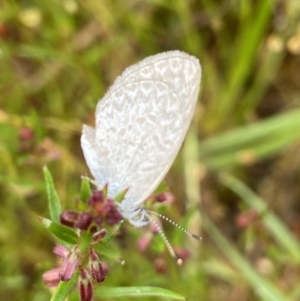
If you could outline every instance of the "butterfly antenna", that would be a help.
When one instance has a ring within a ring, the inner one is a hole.
[[[178,257],[178,256],[175,252],[165,235],[162,229],[155,219],[153,219],[150,215],[146,213],[146,215],[150,222],[154,224],[158,231],[158,232],[162,238],[168,250],[171,255],[176,261],[178,265],[181,265],[182,263],[182,259]],[[148,211],[151,212],[152,214],[152,211]]]
[[[157,212],[149,210],[147,210],[148,212],[157,216],[170,223],[185,233],[191,237],[192,237],[197,240],[202,240],[202,238],[200,236],[193,233],[192,233],[175,222],[167,217]]]

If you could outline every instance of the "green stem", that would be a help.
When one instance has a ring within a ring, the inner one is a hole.
[[[67,282],[60,282],[57,289],[51,298],[50,301],[64,301],[66,297],[70,294],[73,288],[77,281],[79,274],[79,272],[76,272],[71,279]]]

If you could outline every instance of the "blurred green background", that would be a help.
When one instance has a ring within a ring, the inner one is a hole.
[[[52,174],[64,208],[71,208],[80,190],[80,176],[88,172],[82,153],[79,140],[83,122],[93,126],[95,105],[117,76],[128,66],[150,55],[169,50],[178,49],[199,57],[203,70],[201,94],[193,122],[183,147],[166,180],[177,201],[165,215],[201,235],[203,239],[199,244],[169,225],[165,225],[167,235],[173,246],[188,250],[191,256],[179,268],[170,257],[159,237],[155,239],[148,250],[141,252],[137,247],[137,241],[143,231],[126,224],[115,243],[126,262],[124,266],[107,260],[110,269],[107,280],[98,286],[96,301],[101,299],[101,286],[156,286],[170,289],[192,300],[300,300],[300,243],[300,2],[296,0],[283,1],[217,0],[190,1],[186,0],[80,0],[16,1],[8,0],[0,3],[0,231],[0,300],[49,300],[52,292],[42,283],[41,274],[58,263],[52,252],[55,241],[38,222],[37,215],[48,216],[45,186],[41,167],[47,165]],[[78,300],[76,291],[71,299]]]

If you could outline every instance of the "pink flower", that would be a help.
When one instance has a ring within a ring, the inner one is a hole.
[[[80,275],[79,277],[78,286],[80,298],[81,301],[91,301],[93,298],[93,288],[91,280],[86,270],[85,269],[81,269]]]
[[[152,233],[148,231],[149,232],[144,233],[140,238],[137,243],[137,246],[139,250],[144,251],[147,249],[151,242],[153,238],[153,234]]]
[[[49,287],[55,287],[59,284],[60,280],[59,274],[60,270],[60,268],[54,268],[44,273],[42,277],[45,284]]]
[[[90,249],[90,255],[89,264],[91,271],[92,276],[94,280],[98,283],[102,282],[104,281],[106,276],[104,270],[103,266],[98,257],[97,253],[92,249]]]
[[[56,245],[53,250],[54,254],[62,258],[63,259],[65,259],[67,257],[70,252],[71,251],[67,248],[61,245]]]
[[[72,277],[76,271],[77,267],[78,267],[79,259],[78,249],[76,245],[68,254],[66,257],[60,270],[59,275],[61,281],[69,281]]]
[[[65,225],[66,226],[73,227],[75,226],[79,216],[79,213],[76,211],[70,210],[66,210],[60,214],[60,220],[61,224]]]

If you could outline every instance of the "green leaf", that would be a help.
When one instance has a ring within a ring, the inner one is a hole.
[[[253,68],[257,49],[264,38],[264,33],[268,31],[268,22],[272,14],[272,6],[270,1],[261,1],[253,10],[255,18],[252,16],[245,19],[245,24],[248,23],[247,26],[242,27],[239,35],[237,39],[237,43],[233,49],[232,54],[233,63],[229,64],[233,67],[228,68],[227,82],[220,94],[218,101],[218,106],[215,113],[217,122],[219,122],[219,127],[234,110],[234,106],[238,103],[240,99],[239,97],[243,86],[246,81],[249,74]]]
[[[114,198],[115,201],[117,202],[121,202],[124,198],[128,190],[128,188],[125,189],[117,194]]]
[[[210,219],[208,215],[202,213],[203,224],[206,230],[210,236],[215,242],[230,261],[240,272],[241,280],[245,279],[249,285],[252,287],[256,294],[260,299],[258,300],[273,301],[289,301],[291,300],[288,296],[284,294],[279,286],[274,283],[270,281],[270,279],[265,278],[258,273],[253,266],[253,264],[249,263],[239,252],[234,245],[230,243],[227,239],[218,229]]]
[[[297,238],[293,234],[281,220],[270,210],[265,202],[241,181],[227,173],[223,172],[225,173],[220,174],[220,179],[223,184],[230,189],[240,196],[243,201],[250,207],[253,208],[262,215],[262,219],[265,226],[273,236],[280,245],[285,248],[291,258],[293,258],[298,264],[300,261],[300,245]]]
[[[50,300],[51,301],[64,301],[71,292],[73,288],[77,281],[79,274],[79,272],[78,272],[73,275],[73,277],[67,282],[60,282],[57,289]]]
[[[106,256],[107,257],[120,262],[122,259],[120,254],[118,250],[112,246],[108,244],[101,241],[93,246],[94,249],[102,255]]]
[[[46,187],[48,199],[48,204],[50,215],[51,220],[52,220],[57,223],[60,223],[61,204],[57,193],[55,189],[54,182],[49,170],[48,170],[47,166],[44,166],[43,170],[46,183]]]
[[[220,134],[208,139],[202,143],[199,149],[199,154],[206,167],[210,169],[223,169],[226,167],[230,167],[247,163],[243,161],[243,157],[248,154],[252,159],[257,161],[262,158],[269,157],[277,153],[299,139],[300,135],[299,129],[300,125],[300,110],[297,109],[268,119],[250,124],[225,133]]]
[[[71,229],[67,227],[52,221],[49,219],[43,217],[39,217],[40,220],[47,230],[56,237],[61,240],[68,243],[72,244],[76,244],[78,240],[78,237],[76,233]]]
[[[102,240],[102,242],[107,243],[113,239],[116,235],[116,234],[124,223],[124,220],[122,220],[119,222],[120,223],[116,225],[110,229],[110,232],[107,232],[105,236]]]
[[[157,287],[117,287],[113,288],[109,287],[98,286],[95,291],[95,295],[102,298],[107,298],[130,297],[148,297],[148,296],[164,298],[176,300],[185,300],[187,299],[183,296],[179,294],[166,289],[161,288]]]
[[[80,200],[84,202],[85,204],[89,198],[92,194],[90,186],[90,181],[85,177],[82,178],[81,187]]]
[[[86,250],[90,247],[90,243],[91,243],[92,236],[89,232],[85,231],[81,231],[80,236],[80,241],[78,245],[80,251],[82,251],[82,252]]]

